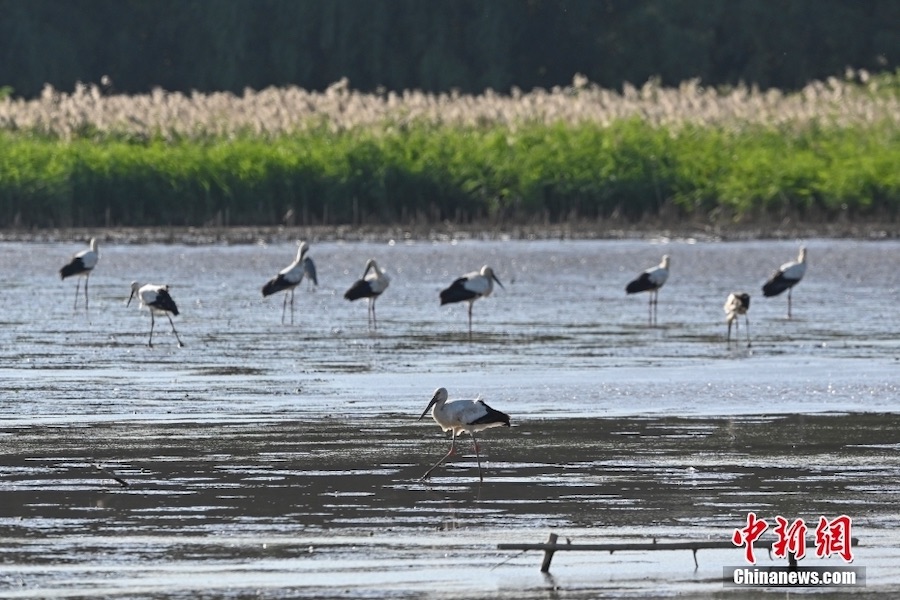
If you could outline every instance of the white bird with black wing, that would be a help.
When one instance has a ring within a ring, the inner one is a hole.
[[[796,261],[790,261],[781,265],[777,271],[766,281],[762,288],[763,294],[766,298],[778,295],[788,290],[788,310],[787,317],[791,319],[791,292],[793,287],[800,282],[805,274],[807,268],[806,257],[806,247],[801,247]]]
[[[750,295],[745,292],[732,292],[727,298],[723,308],[726,314],[726,320],[728,328],[726,341],[730,344],[730,338],[732,323],[735,325],[736,339],[738,336],[739,323],[738,316],[744,314],[746,323],[747,347],[751,346],[749,327],[749,319],[747,315],[750,305]]]
[[[184,347],[170,315],[179,315],[177,306],[169,293],[169,285],[148,284],[143,285],[135,281],[131,283],[131,294],[126,304],[127,307],[136,294],[140,302],[139,308],[147,307],[151,316],[151,325],[148,346],[153,347],[152,338],[155,322],[155,313],[163,314],[168,318],[179,347]]]
[[[636,278],[627,284],[626,289],[626,294],[631,294],[643,292],[649,292],[649,303],[648,307],[650,324],[657,322],[658,294],[659,290],[666,282],[669,275],[669,269],[670,259],[669,255],[664,255],[659,265],[650,268],[644,271]]]
[[[485,265],[478,271],[469,273],[456,279],[450,286],[440,292],[441,305],[465,301],[468,302],[468,329],[470,339],[472,334],[472,308],[475,300],[489,296],[493,290],[493,282],[497,283],[500,287],[506,289],[494,273],[491,267]]]
[[[264,285],[262,289],[262,296],[266,297],[281,291],[290,291],[291,323],[294,324],[294,295],[295,289],[306,273],[311,273],[311,279],[317,283],[315,267],[311,260],[307,261],[306,254],[309,248],[306,242],[300,242],[295,260]],[[282,324],[284,324],[288,297],[286,292],[283,303]]]
[[[419,418],[420,421],[431,409],[433,418],[444,431],[452,431],[451,446],[447,453],[419,479],[424,480],[449,457],[455,452],[455,438],[463,433],[469,433],[473,439],[480,480],[483,481],[476,432],[493,427],[501,426],[510,427],[510,417],[506,414],[492,408],[479,398],[472,400],[460,400],[448,401],[448,391],[442,387],[437,389],[425,410]]]
[[[74,255],[70,261],[59,270],[62,281],[71,276],[85,277],[85,310],[87,311],[89,307],[88,284],[90,275],[97,264],[100,256],[98,247],[95,237],[90,240],[89,248],[81,251]],[[80,285],[80,277],[77,282],[73,310],[77,310],[77,304]]]
[[[344,294],[344,298],[349,301],[353,301],[363,298],[368,298],[368,318],[377,330],[377,322],[375,316],[375,302],[380,295],[386,290],[390,283],[390,279],[384,270],[380,269],[375,259],[368,259],[362,278],[356,281]]]

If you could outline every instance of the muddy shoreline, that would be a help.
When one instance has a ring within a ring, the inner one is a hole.
[[[797,255],[797,240],[713,242],[658,238],[614,240],[442,241],[481,232],[434,231],[435,242],[404,243],[403,230],[364,230],[399,243],[326,241],[314,245],[320,286],[296,289],[296,324],[284,323],[282,297],[262,298],[259,287],[296,255],[295,237],[358,234],[362,231],[233,229],[229,230],[61,230],[52,234],[82,236],[82,242],[7,242],[0,253],[6,303],[0,348],[0,439],[5,449],[0,478],[5,500],[0,511],[0,598],[272,598],[466,599],[523,600],[659,597],[754,598],[760,594],[723,591],[723,566],[743,564],[742,548],[702,550],[697,566],[689,552],[562,552],[553,560],[552,577],[539,573],[540,554],[498,551],[498,543],[542,543],[552,530],[573,543],[727,540],[752,511],[774,526],[776,514],[811,524],[846,514],[860,543],[852,564],[866,568],[866,585],[853,598],[898,596],[900,465],[896,432],[900,425],[900,324],[884,291],[900,289],[900,240],[808,239],[810,271],[794,292],[794,315],[786,319],[784,297],[757,300],[759,286],[774,266]],[[459,399],[479,396],[512,418],[512,426],[479,434],[479,456],[468,435],[426,482],[419,479],[449,449],[450,439],[422,410],[439,385]],[[473,335],[467,335],[466,306],[440,306],[438,292],[457,275],[488,261],[505,285],[475,305]],[[90,284],[90,308],[72,306],[79,289],[57,269],[90,235],[112,235]],[[169,283],[180,310],[172,326],[157,317],[153,348],[148,345],[149,316],[127,301],[132,279]],[[366,307],[341,298],[371,255],[389,270],[394,280],[378,303],[378,329],[369,326]],[[660,296],[659,323],[647,324],[647,299],[625,295],[625,283],[665,252],[673,256],[673,275]],[[727,343],[722,304],[729,290],[752,291],[752,347]],[[815,558],[810,527],[806,565],[843,564],[842,557]],[[760,551],[760,565],[784,564]],[[815,597],[847,597],[839,588]],[[171,333],[176,324],[184,346]]]
[[[63,242],[99,237],[106,243],[127,244],[143,244],[147,243],[196,245],[277,243],[300,239],[315,241],[362,241],[377,242],[393,240],[512,239],[635,240],[664,238],[709,241],[784,240],[816,238],[874,240],[900,239],[900,224],[888,221],[847,221],[800,223],[787,219],[783,221],[727,225],[703,223],[648,221],[639,223],[603,222],[590,221],[558,224],[497,224],[485,223],[460,225],[452,223],[432,225],[361,225],[190,227],[140,227],[17,229],[0,229],[0,242]]]

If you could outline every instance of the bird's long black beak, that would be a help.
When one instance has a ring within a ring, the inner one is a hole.
[[[503,289],[505,290],[505,288],[502,283],[496,276],[492,274],[492,277],[495,282]]]
[[[435,393],[435,394],[422,414],[418,419],[418,420],[422,420],[426,415],[430,409],[434,406],[437,401],[438,397],[438,393]]]
[[[131,301],[135,294],[135,291],[132,289],[131,293],[127,302],[126,303],[126,307],[129,306]]]

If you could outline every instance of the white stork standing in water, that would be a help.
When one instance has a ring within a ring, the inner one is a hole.
[[[503,426],[510,427],[510,417],[506,414],[490,407],[480,399],[470,400],[456,400],[448,402],[448,391],[442,387],[437,389],[425,410],[419,418],[420,421],[431,409],[433,418],[444,431],[452,431],[450,450],[420,478],[420,481],[429,477],[432,472],[455,452],[455,438],[465,432],[472,436],[476,455],[480,480],[483,481],[476,432],[492,427]]]
[[[806,258],[806,250],[805,246],[801,246],[797,260],[784,263],[765,283],[762,288],[763,293],[765,297],[770,297],[778,295],[788,290],[788,310],[787,317],[791,319],[791,293],[793,286],[800,282],[804,275],[807,267]]]
[[[312,276],[315,280],[315,268],[311,260],[306,257],[309,246],[304,242],[300,242],[295,260],[264,285],[261,293],[265,297],[281,291],[289,290],[290,294],[291,316],[291,326],[294,322],[294,290],[302,280],[307,271],[306,260],[310,262]],[[283,305],[282,324],[284,323],[289,294],[285,293]]]
[[[749,327],[749,319],[747,315],[750,305],[750,295],[745,292],[736,292],[729,294],[723,308],[726,314],[726,320],[728,328],[727,335],[727,343],[730,343],[730,338],[732,323],[734,323],[737,340],[738,336],[739,326],[739,315],[745,315],[747,342],[747,348],[751,347]]]
[[[464,301],[468,302],[468,328],[470,340],[472,333],[472,308],[475,300],[489,296],[493,290],[493,281],[497,283],[500,287],[505,289],[503,285],[495,275],[491,267],[484,265],[480,271],[469,273],[457,279],[448,287],[440,292],[441,305]]]
[[[165,314],[169,320],[174,334],[180,348],[184,346],[172,321],[171,315],[179,315],[178,309],[168,290],[168,285],[147,284],[143,285],[135,281],[131,283],[131,294],[126,304],[127,307],[136,294],[141,302],[139,308],[148,307],[151,317],[151,325],[148,346],[153,347],[152,338],[155,322],[154,313]]]
[[[632,294],[646,291],[649,292],[649,302],[648,307],[650,324],[657,322],[658,295],[658,291],[667,281],[669,274],[669,267],[670,259],[669,255],[664,255],[659,265],[648,269],[643,272],[636,278],[627,284],[626,289],[626,294]]]
[[[85,280],[85,310],[87,311],[89,307],[88,284],[89,276],[99,260],[99,252],[97,243],[95,238],[90,239],[90,247],[77,253],[72,257],[71,261],[60,269],[60,275],[63,280],[71,276],[84,276]],[[77,282],[73,310],[77,310],[77,303],[80,285],[80,278]]]
[[[375,260],[376,259],[368,259],[362,278],[356,281],[344,294],[344,298],[349,301],[354,301],[361,298],[368,298],[368,319],[377,330],[377,322],[375,316],[375,302],[390,284],[390,279],[384,270],[380,269]]]

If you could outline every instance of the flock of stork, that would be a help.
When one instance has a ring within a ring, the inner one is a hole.
[[[443,387],[437,389],[419,421],[431,410],[432,417],[443,430],[451,432],[451,446],[448,452],[420,478],[424,480],[454,452],[456,436],[468,432],[473,439],[479,477],[483,481],[476,433],[491,427],[511,425],[509,416],[490,407],[480,399],[448,401],[448,391]],[[305,276],[312,284],[319,285],[315,265],[307,254],[310,246],[305,242],[300,242],[295,260],[262,286],[263,297],[285,291],[281,320],[284,324],[290,291],[291,325],[294,318],[294,292]],[[472,332],[472,308],[475,300],[491,295],[494,282],[504,287],[489,265],[460,277],[439,293],[441,305],[466,301],[468,305],[468,328],[470,339]],[[168,285],[135,283],[131,282],[131,292],[127,304],[137,295],[140,302],[139,308],[148,308],[152,319],[148,344],[151,348],[156,314],[163,314],[168,318],[179,346],[183,346],[171,317],[180,313],[169,292]],[[368,299],[368,319],[376,328],[375,301],[389,287],[390,279],[373,259],[368,259],[362,276],[343,294],[346,300]],[[668,280],[670,257],[664,254],[659,265],[647,269],[626,285],[626,294],[649,292],[648,310],[651,324],[656,322],[659,291]],[[770,297],[788,291],[788,318],[791,318],[791,290],[804,276],[806,269],[806,248],[801,246],[797,260],[784,263],[762,286],[763,296]],[[90,274],[100,260],[96,239],[91,239],[89,248],[77,253],[59,272],[62,279],[72,276],[83,276],[85,280],[84,293],[86,311],[88,307],[88,283]],[[745,316],[748,348],[750,347],[749,318],[750,295],[746,292],[733,292],[728,296],[724,306],[728,328],[727,341],[730,345],[732,323],[737,333],[739,315]],[[76,286],[74,308],[77,309],[80,287],[80,277]]]
[[[777,296],[787,290],[788,300],[787,316],[791,319],[791,290],[803,277],[806,271],[806,248],[801,246],[797,259],[781,265],[762,286],[762,292],[765,297]],[[668,279],[670,259],[668,255],[664,255],[660,264],[645,271],[626,285],[626,293],[630,294],[649,291],[649,319],[651,324],[656,322],[656,313],[658,292]],[[730,293],[723,307],[726,314],[727,334],[726,340],[730,345],[732,323],[738,333],[738,317],[743,314],[746,323],[747,347],[751,346],[749,330],[749,319],[747,315],[750,305],[750,296],[748,292],[739,291]]]

